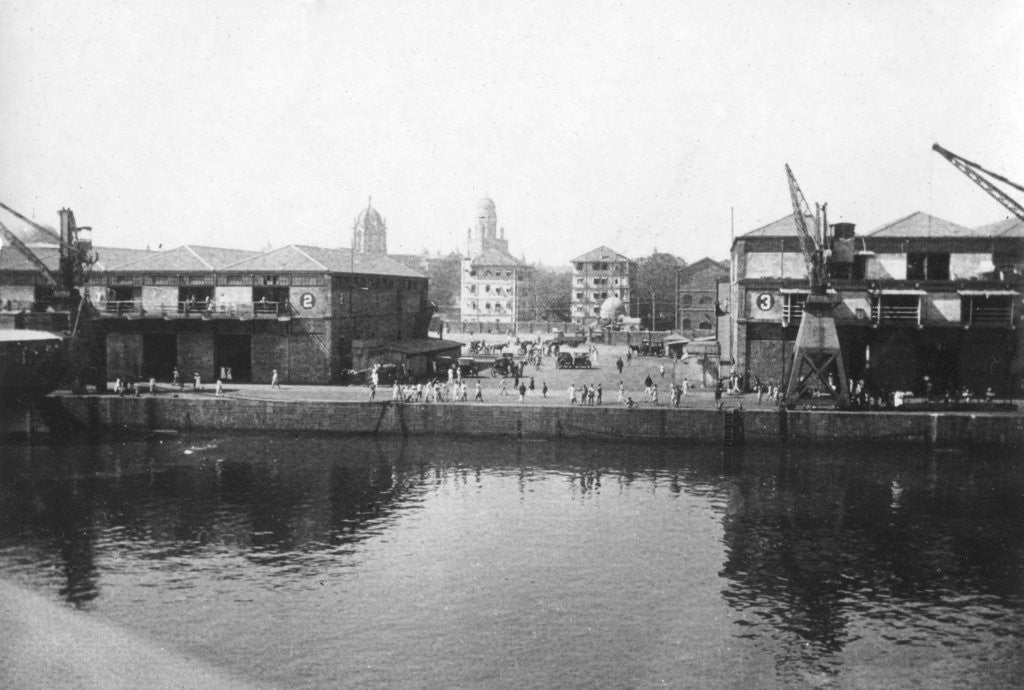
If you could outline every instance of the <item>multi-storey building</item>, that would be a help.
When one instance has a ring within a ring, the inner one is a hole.
[[[1019,222],[1004,222],[971,229],[919,212],[892,222],[864,236],[856,235],[853,224],[838,224],[832,227],[831,244],[833,267],[830,293],[837,304],[834,312],[848,377],[868,381],[880,389],[922,391],[926,385],[933,392],[992,389],[1007,394],[1022,371],[1020,318],[1024,237]],[[733,240],[730,307],[732,319],[729,358],[739,370],[764,379],[781,381],[791,364],[794,341],[809,290],[805,263],[793,218],[788,216]]]
[[[461,318],[464,323],[477,323],[482,328],[502,330],[513,329],[516,323],[527,316],[525,307],[529,293],[532,267],[510,255],[503,227],[498,232],[495,205],[491,199],[485,198],[478,203],[476,226],[467,232],[467,252],[462,261],[461,284]]]
[[[677,327],[681,335],[690,338],[700,338],[716,335],[717,314],[716,309],[719,305],[718,287],[721,279],[729,275],[728,263],[715,261],[706,257],[677,270],[677,285],[678,303]]]
[[[623,255],[606,246],[600,246],[571,260],[573,271],[571,301],[571,316],[574,323],[585,323],[600,318],[602,305],[609,298],[620,300],[623,305],[630,305],[637,276],[637,264]]]
[[[344,379],[344,371],[365,369],[377,362],[404,363],[411,374],[429,374],[436,355],[458,355],[460,344],[426,337],[431,311],[427,299],[427,278],[381,254],[292,245],[264,252],[183,245],[163,252],[99,249],[100,260],[83,287],[97,315],[91,322],[99,334],[108,377],[129,376],[167,380],[176,367],[184,377],[198,373],[204,381],[227,375],[234,381],[268,381],[276,368],[281,381],[297,383],[329,383]],[[36,310],[38,271],[13,246],[0,248],[0,297],[10,309]],[[56,262],[56,234],[51,248],[39,246],[32,251],[47,264]]]

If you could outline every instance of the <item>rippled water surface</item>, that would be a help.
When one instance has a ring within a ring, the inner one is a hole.
[[[875,448],[816,449],[684,447],[532,442],[313,438],[247,435],[45,446],[0,446],[0,576],[179,653],[208,662],[244,681],[264,686],[357,687],[624,687],[677,686],[995,687],[1016,685],[1024,676],[1024,476],[1016,453],[971,455]]]

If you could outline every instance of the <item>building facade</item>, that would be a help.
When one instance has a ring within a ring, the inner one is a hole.
[[[515,323],[527,315],[526,309],[533,268],[509,254],[504,228],[498,231],[495,204],[490,198],[484,198],[478,203],[476,225],[467,232],[467,252],[462,261],[461,280],[461,317],[463,322],[480,324],[481,328],[504,330],[514,328]]]
[[[573,269],[570,305],[572,322],[581,324],[598,320],[601,316],[601,306],[610,298],[618,299],[624,305],[630,305],[637,278],[637,266],[636,262],[606,246],[600,246],[571,260]]]
[[[834,225],[829,240],[833,267],[830,294],[836,303],[835,318],[848,378],[861,379],[876,389],[961,394],[964,389],[980,393],[991,387],[1000,394],[1011,393],[1022,372],[1020,321],[1024,240],[1019,223],[999,223],[972,229],[918,212],[859,237],[851,223]],[[807,271],[793,218],[788,216],[737,238],[733,242],[730,293],[731,331],[729,360],[749,377],[782,382],[792,363],[793,348],[808,290]]]
[[[348,380],[348,371],[368,369],[374,363],[404,364],[408,373],[422,376],[432,374],[432,364],[438,355],[459,355],[460,344],[426,337],[432,311],[427,299],[427,278],[381,254],[293,245],[266,252],[183,245],[163,252],[98,249],[102,262],[94,267],[83,289],[92,308],[91,328],[96,331],[106,377],[169,380],[175,368],[184,379],[198,374],[203,382],[222,378],[244,382],[269,382],[274,369],[283,383],[330,383]],[[11,310],[37,311],[37,275],[12,246],[0,248],[0,297]],[[42,246],[36,254],[46,262],[54,259]]]
[[[688,338],[701,338],[715,336],[717,329],[717,315],[720,310],[718,291],[720,281],[729,275],[728,263],[715,261],[706,257],[677,270],[677,311],[676,328],[681,335]]]

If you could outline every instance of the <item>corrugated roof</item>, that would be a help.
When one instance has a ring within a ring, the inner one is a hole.
[[[925,213],[918,211],[887,224],[869,233],[870,237],[923,238],[978,237],[983,235],[976,229],[971,229]]]
[[[570,260],[570,263],[585,262],[617,262],[630,261],[629,258],[606,246],[602,245],[579,256]]]
[[[451,350],[461,350],[463,343],[459,341],[446,340],[429,338],[422,338],[397,341],[390,341],[384,344],[384,349],[410,355],[421,354]]]

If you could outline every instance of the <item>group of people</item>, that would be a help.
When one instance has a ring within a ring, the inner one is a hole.
[[[602,383],[598,382],[597,384],[584,384],[578,390],[574,382],[568,386],[568,397],[570,404],[576,404],[592,406],[602,404],[603,392]],[[620,394],[622,387],[620,381]]]

